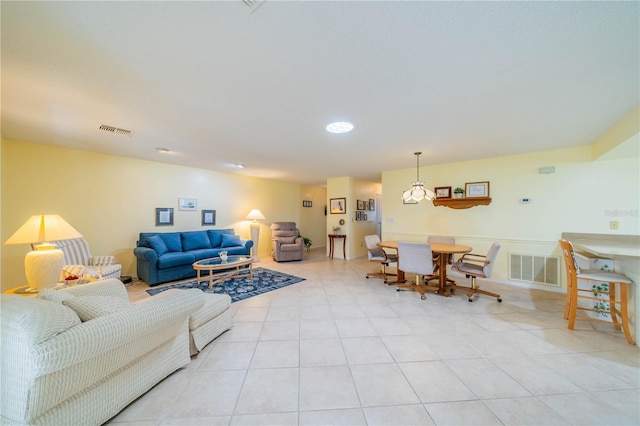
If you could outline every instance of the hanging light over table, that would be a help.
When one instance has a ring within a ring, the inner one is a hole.
[[[412,188],[403,192],[402,198],[405,203],[417,203],[424,199],[428,201],[432,200],[435,196],[434,192],[424,187],[424,182],[420,181],[419,176],[419,156],[423,153],[419,152],[415,152],[417,164],[417,176],[416,181],[412,183]]]

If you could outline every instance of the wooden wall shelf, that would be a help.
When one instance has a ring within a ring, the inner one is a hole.
[[[477,206],[482,205],[489,205],[492,200],[490,197],[475,197],[473,198],[447,198],[433,199],[432,201],[434,206],[443,206],[455,209],[466,209]]]

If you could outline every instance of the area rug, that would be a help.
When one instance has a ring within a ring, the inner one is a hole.
[[[271,291],[297,283],[306,279],[263,268],[253,268],[253,280],[247,275],[226,280],[213,286],[213,293],[227,293],[231,298],[232,302],[236,302],[248,298]],[[146,290],[151,296],[167,290],[176,288],[181,289],[198,288],[205,292],[211,292],[208,287],[208,281],[203,281],[198,285],[195,279],[189,281]]]

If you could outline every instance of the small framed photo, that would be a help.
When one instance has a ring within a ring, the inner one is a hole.
[[[357,210],[359,211],[354,212],[356,213],[355,215],[355,219],[356,221],[360,221],[361,213],[361,211]]]
[[[451,198],[451,190],[452,190],[451,186],[447,186],[449,187],[436,187],[435,186],[434,191],[436,195],[436,198]]]
[[[346,198],[334,198],[330,199],[330,213],[333,214],[346,214]]]
[[[363,201],[359,200],[357,200],[357,210],[363,210],[364,208]]]
[[[197,199],[189,198],[179,198],[179,210],[188,211],[196,211],[197,209]]]
[[[202,226],[213,225],[215,225],[216,219],[216,210],[202,210]]]
[[[489,197],[490,192],[489,189],[489,181],[485,181],[483,182],[473,182],[465,183],[465,196],[468,198]]]
[[[375,209],[375,200],[373,199],[369,199],[369,211],[374,211]]]
[[[303,207],[312,207],[312,201],[308,200],[303,200],[302,204],[303,202]]]
[[[173,226],[174,222],[173,216],[174,208],[155,208],[155,226]]]
[[[363,220],[366,221],[368,220],[368,215],[365,213],[363,213]]]

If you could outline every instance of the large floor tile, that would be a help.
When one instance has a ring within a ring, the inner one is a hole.
[[[300,410],[307,411],[333,409],[356,408],[361,406],[351,374],[347,366],[326,366],[322,367],[304,367],[300,369]]]
[[[287,412],[298,412],[299,382],[299,369],[295,368],[276,368],[272,369],[258,369],[248,370],[246,378],[238,399],[234,414],[257,414]]]
[[[394,405],[414,404],[420,402],[414,391],[398,367],[396,363],[387,363],[385,364],[372,364],[352,365],[351,370],[363,407]]]

